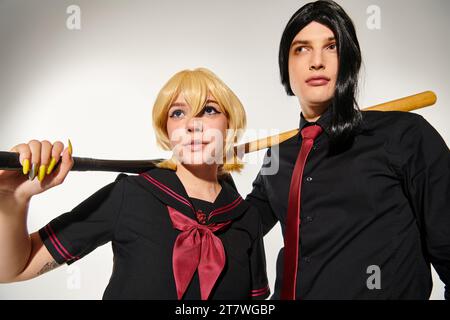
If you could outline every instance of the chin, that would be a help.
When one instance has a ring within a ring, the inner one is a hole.
[[[327,93],[328,94],[322,94],[310,95],[306,96],[306,99],[303,99],[304,103],[305,101],[307,105],[321,107],[324,105],[328,105],[332,100],[332,96],[331,96]]]
[[[331,101],[331,99],[322,99],[318,100],[310,101],[310,103],[309,104],[314,107],[321,108],[323,108],[325,105],[327,108]]]
[[[320,92],[315,92],[304,95],[305,99],[304,100],[308,101],[313,104],[319,103],[323,103],[331,100],[331,98],[328,92],[322,92],[318,91]]]
[[[184,152],[183,155],[180,160],[181,160],[182,163],[188,165],[202,165],[204,162],[204,157],[202,152]]]
[[[209,165],[217,163],[217,160],[207,152],[203,151],[185,152],[181,158],[180,161],[184,164],[192,166],[200,166]]]

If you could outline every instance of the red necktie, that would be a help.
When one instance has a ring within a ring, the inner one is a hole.
[[[286,224],[286,231],[284,245],[284,260],[283,277],[281,295],[281,299],[286,300],[295,300],[299,250],[300,209],[301,191],[302,178],[305,165],[308,155],[312,148],[314,141],[323,131],[319,125],[314,125],[303,128],[301,132],[302,138],[302,145],[296,161],[291,181],[290,188]]]
[[[173,251],[173,269],[177,292],[178,299],[181,300],[196,270],[198,269],[201,295],[201,300],[207,300],[213,288],[225,265],[225,252],[221,240],[216,236],[213,233],[226,227],[230,222],[206,225],[202,225],[186,216],[175,209],[168,206],[169,214],[174,228],[182,231],[176,239]]]

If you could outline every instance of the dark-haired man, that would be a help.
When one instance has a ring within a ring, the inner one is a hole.
[[[355,102],[358,75],[361,63],[361,52],[352,21],[339,5],[331,1],[317,1],[303,6],[288,22],[281,40],[279,58],[281,79],[287,93],[297,97],[301,107],[300,134],[281,144],[275,153],[269,148],[266,161],[279,166],[279,171],[274,175],[265,174],[264,165],[253,184],[253,190],[246,199],[257,207],[263,217],[265,234],[279,221],[281,225],[285,244],[278,257],[274,299],[429,299],[432,287],[430,263],[434,266],[446,287],[446,298],[449,298],[450,269],[450,156],[445,142],[432,126],[419,115],[399,112],[360,112]]]

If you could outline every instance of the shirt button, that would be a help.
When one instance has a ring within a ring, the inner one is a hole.
[[[306,217],[306,222],[310,223],[311,222],[313,221],[313,217],[309,216]]]
[[[313,180],[312,177],[308,177],[310,176],[306,177],[306,181],[309,182],[311,182]]]
[[[307,262],[305,263],[310,263],[311,262],[311,258],[309,256],[305,256],[304,258],[303,256],[303,261]]]

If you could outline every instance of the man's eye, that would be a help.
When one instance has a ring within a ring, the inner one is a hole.
[[[295,48],[294,52],[298,53],[302,52],[306,50],[306,47],[301,46],[296,48]]]
[[[331,50],[336,50],[337,49],[337,45],[335,44],[331,44],[328,48]]]
[[[203,108],[203,113],[207,115],[219,114],[220,112],[215,108],[211,106],[205,106],[204,110]]]
[[[170,114],[170,118],[179,118],[183,116],[184,114],[184,112],[182,110],[178,109],[171,112],[173,113]]]

